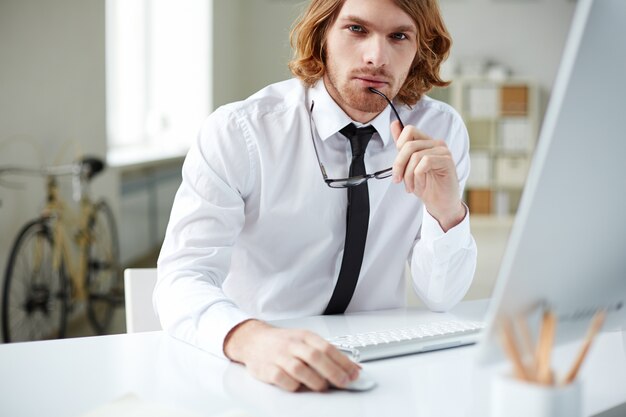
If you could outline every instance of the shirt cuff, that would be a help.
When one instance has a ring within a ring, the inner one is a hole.
[[[469,208],[463,203],[466,210],[465,216],[461,222],[446,232],[444,232],[439,223],[425,208],[424,213],[421,234],[421,239],[432,252],[438,260],[447,259],[455,253],[467,246],[467,242],[471,240],[470,224],[469,219]]]
[[[205,314],[200,320],[198,324],[198,336],[197,340],[200,348],[218,357],[226,358],[224,351],[224,340],[230,331],[239,324],[254,317],[244,312],[232,304],[225,304],[223,305],[215,305],[211,307],[210,314]]]

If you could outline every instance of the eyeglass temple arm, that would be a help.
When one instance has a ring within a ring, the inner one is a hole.
[[[370,92],[377,94],[384,98],[388,103],[393,111],[396,117],[399,122],[402,129],[404,129],[404,125],[396,109],[389,98],[384,94],[378,90],[372,87],[369,87]]]
[[[313,129],[313,125],[312,112],[314,108],[314,102],[312,99],[310,110],[310,122],[311,136],[314,148],[320,169],[322,175],[325,182],[327,181],[328,177],[324,167],[320,160],[318,151],[314,138]]]

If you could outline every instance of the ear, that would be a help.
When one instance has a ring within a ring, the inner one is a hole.
[[[402,128],[400,123],[397,119],[391,123],[390,127],[393,139],[397,142],[398,139],[402,131]]]

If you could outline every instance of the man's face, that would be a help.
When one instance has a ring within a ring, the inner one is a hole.
[[[373,87],[381,91],[391,99],[396,96],[405,80],[417,50],[417,28],[412,18],[401,9],[391,0],[346,0],[335,21],[329,29],[326,38],[326,72],[324,76],[325,85],[329,93],[342,109],[354,120],[364,123],[372,119],[388,105],[383,98],[369,91],[368,87]]]

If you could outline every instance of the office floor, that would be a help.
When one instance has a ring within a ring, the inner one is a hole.
[[[500,263],[512,225],[512,218],[500,218],[473,216],[471,226],[473,235],[477,243],[478,249],[478,263],[474,281],[465,299],[477,299],[490,297]],[[79,318],[68,327],[68,337],[76,337],[87,336],[95,334],[86,320]],[[115,310],[110,333],[124,333],[126,329],[124,307]],[[131,267],[155,267],[158,251],[150,254],[134,263]],[[410,290],[408,300],[409,305],[414,306],[421,304],[419,300]]]

